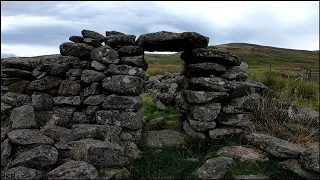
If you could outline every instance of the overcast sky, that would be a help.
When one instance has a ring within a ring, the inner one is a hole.
[[[319,2],[278,2],[274,1],[264,2],[201,2],[197,1],[175,2],[164,1],[154,2],[106,2],[87,2],[83,1],[73,2],[61,1],[27,2],[1,1],[1,53],[11,53],[20,56],[30,56],[59,53],[59,45],[70,40],[67,39],[73,35],[81,35],[81,29],[88,29],[96,31],[105,35],[105,31],[114,30],[138,36],[145,33],[164,31],[182,32],[186,31],[197,32],[210,38],[209,46],[234,42],[249,43],[286,48],[310,50],[319,50]]]

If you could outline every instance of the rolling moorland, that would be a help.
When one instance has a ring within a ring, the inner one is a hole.
[[[240,43],[233,43],[215,46],[220,50],[229,52],[237,56],[243,61],[247,62],[249,66],[249,79],[262,83],[269,87],[269,92],[263,104],[254,110],[257,118],[254,128],[258,131],[267,134],[307,147],[313,143],[318,141],[318,128],[309,124],[287,123],[283,117],[282,108],[283,102],[290,104],[294,102],[301,108],[307,106],[319,112],[319,51],[311,51],[295,50],[271,47]],[[142,137],[137,143],[142,156],[131,163],[127,167],[131,174],[129,178],[142,179],[140,178],[155,179],[163,178],[168,179],[198,179],[192,173],[202,165],[207,159],[219,157],[219,149],[226,146],[245,146],[237,136],[219,140],[212,141],[207,139],[203,140],[190,138],[183,147],[169,146],[157,149],[148,146],[144,134],[146,130],[143,129]],[[265,175],[272,179],[305,179],[279,165],[281,160],[276,159],[260,162],[242,161],[236,157],[234,168],[230,169],[221,179],[238,179],[245,174],[254,179],[261,175]],[[153,100],[157,94],[142,94],[142,101],[144,109],[145,122],[150,124],[155,118],[162,118],[160,125],[157,125],[157,129],[167,129],[182,132],[182,124],[179,118],[177,106],[167,106],[164,111],[159,111],[157,105]],[[150,76],[163,74],[166,72],[178,73],[183,62],[180,58],[180,53],[174,54],[145,54],[145,58],[149,65],[147,72]],[[306,81],[294,80],[299,77],[301,68],[307,68],[312,69],[311,81]],[[273,64],[271,72],[269,70],[269,63]],[[101,174],[106,173],[101,169]],[[286,75],[290,72],[290,78]],[[274,98],[280,101],[273,101]]]
[[[313,74],[319,74],[319,51],[314,51],[298,50],[279,48],[266,46],[262,46],[253,44],[239,43],[231,43],[229,44],[224,44],[215,46],[218,50],[230,52],[238,57],[243,61],[247,62],[249,66],[249,71],[264,71],[269,70],[269,62],[272,66],[272,70],[281,71],[288,71],[299,72],[301,68],[307,68],[312,69]],[[175,54],[146,54],[146,59],[149,65],[149,71],[150,75],[158,73],[156,70],[160,71],[166,70],[170,72],[178,72],[181,64],[184,62],[180,58],[180,52]]]

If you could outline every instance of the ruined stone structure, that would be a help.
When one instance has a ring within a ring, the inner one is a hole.
[[[143,108],[140,94],[143,94],[148,64],[144,58],[144,51],[170,51],[183,52],[180,57],[185,63],[182,69],[183,83],[179,86],[182,90],[180,95],[175,98],[180,112],[184,130],[187,135],[203,138],[216,138],[227,135],[241,133],[242,129],[250,125],[251,113],[251,101],[258,99],[267,88],[262,84],[246,81],[248,65],[229,53],[222,52],[208,46],[209,38],[193,32],[173,33],[164,31],[142,35],[136,40],[135,35],[127,35],[114,31],[107,31],[105,36],[93,31],[83,30],[80,36],[71,36],[69,41],[60,45],[60,55],[52,55],[28,58],[11,58],[3,59],[1,63],[1,122],[7,124],[8,128],[1,128],[1,167],[5,169],[7,174],[17,174],[18,178],[58,178],[67,179],[84,178],[89,179],[106,178],[96,170],[110,168],[122,174],[129,174],[128,170],[123,167],[138,157],[140,152],[135,142],[140,138],[143,121]]]

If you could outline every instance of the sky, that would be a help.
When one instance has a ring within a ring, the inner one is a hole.
[[[59,53],[59,45],[65,42],[69,42],[68,37],[75,35],[81,35],[81,30],[86,29],[93,30],[105,35],[105,31],[115,30],[126,34],[139,36],[143,34],[160,31],[183,32],[197,32],[210,38],[209,45],[214,45],[230,43],[248,43],[293,49],[312,50],[319,50],[319,1],[290,1],[269,1],[251,2],[247,1],[239,2],[225,1],[221,2],[217,1],[137,1],[95,1],[26,1],[1,1],[1,53],[13,54],[19,56],[33,56]]]

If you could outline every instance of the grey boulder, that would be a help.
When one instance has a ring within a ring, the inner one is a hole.
[[[111,75],[126,75],[135,76],[143,78],[145,78],[146,75],[144,70],[141,68],[134,67],[126,65],[117,65],[111,64],[106,72],[106,74]]]
[[[77,161],[71,160],[63,164],[49,172],[46,176],[47,179],[98,179],[98,173],[95,167],[88,163],[84,161]]]
[[[319,144],[315,144],[317,145],[313,145],[308,148],[307,149],[307,150],[302,153],[300,157],[300,164],[301,164],[303,168],[316,172],[320,173],[319,158]]]
[[[108,65],[109,64],[117,64],[119,61],[119,57],[118,52],[113,49],[109,46],[105,45],[95,49],[91,52],[90,57],[92,60],[100,62],[100,63]]]
[[[54,97],[53,99],[54,105],[80,105],[81,102],[80,97],[81,96],[57,96],[59,97]]]
[[[102,105],[104,109],[111,110],[131,111],[137,111],[142,108],[142,98],[139,96],[119,96],[114,94],[112,95],[107,96]]]
[[[3,177],[8,177],[14,179],[41,179],[43,174],[41,171],[34,169],[28,168],[21,166],[17,166],[19,167],[14,167],[7,170],[1,173]]]
[[[181,59],[190,64],[197,63],[207,62],[211,62],[225,65],[230,66],[239,66],[240,64],[241,63],[239,58],[233,55],[228,52],[219,51],[219,50],[212,48],[209,47],[205,48],[198,48],[194,49],[191,51],[186,51],[181,54]]]
[[[135,45],[135,40],[136,36],[132,35],[111,35],[113,36],[108,36],[104,38],[104,40],[105,44],[117,50],[124,46]]]
[[[302,147],[299,145],[274,137],[265,134],[253,133],[252,133],[245,136],[248,142],[254,145],[264,151],[277,158],[299,158],[300,156],[306,149]]]
[[[185,142],[184,138],[181,133],[177,131],[170,130],[164,129],[166,130],[154,131],[147,131],[146,138],[147,136],[147,144],[151,147],[155,147],[160,148],[164,146],[170,146],[175,145],[177,146],[185,144]]]
[[[217,128],[209,131],[209,134],[210,138],[215,139],[217,139],[227,137],[232,135],[236,135],[242,133],[243,131],[243,130],[239,128],[229,127],[219,127],[221,128]]]
[[[9,139],[12,143],[24,146],[28,146],[33,147],[41,145],[48,144],[49,145],[54,144],[54,140],[42,134],[39,130],[35,129],[16,129],[18,130],[13,130],[11,131],[7,134]]]
[[[142,109],[137,112],[122,112],[117,110],[99,111],[96,112],[96,119],[98,124],[108,124],[114,126],[118,126],[131,129],[138,129],[142,127],[143,114],[143,110]]]
[[[121,47],[118,51],[120,57],[138,56],[143,55],[144,55],[144,51],[142,47],[138,46],[125,46]]]
[[[142,68],[143,70],[147,70],[148,66],[147,62],[145,61],[144,56],[140,55],[142,56],[137,56],[125,57],[121,58],[120,63],[131,66]]]
[[[10,118],[11,123],[12,121],[12,129],[28,129],[37,128],[38,126],[35,119],[34,108],[33,106],[29,105],[25,105],[14,109],[13,108]]]
[[[97,32],[90,30],[85,29],[81,31],[82,36],[85,38],[90,38],[100,40],[101,40],[105,37],[103,35]]]
[[[121,75],[116,75],[114,76],[108,77],[102,80],[102,85],[105,90],[121,95],[130,95],[135,96],[140,95],[143,91],[143,85],[144,80],[140,78],[135,76]]]
[[[31,96],[32,100],[32,104],[34,105],[34,109],[38,111],[44,111],[51,110],[53,106],[53,99],[51,95],[44,93],[36,92]]]
[[[190,114],[192,115],[193,119],[204,122],[207,122],[215,120],[218,116],[220,112],[221,108],[221,104],[219,103],[209,103],[211,104],[197,105],[191,105],[190,108]]]
[[[48,76],[41,79],[30,82],[27,87],[27,90],[35,90],[39,91],[48,90],[53,88],[59,86],[62,81],[61,79],[55,77],[49,76]]]
[[[57,162],[58,158],[58,150],[54,147],[47,145],[42,145],[28,151],[23,152],[18,155],[16,159],[15,159],[11,162],[11,166],[24,166],[37,169],[41,169],[48,166],[53,165]]]
[[[107,141],[103,141],[91,139],[84,139],[79,141],[75,147],[71,150],[72,152],[72,158],[76,160],[86,161],[96,167],[101,168],[105,168],[125,165],[128,161],[128,159],[125,155],[124,151],[124,147],[120,146],[119,144],[113,143]]]
[[[201,47],[205,47],[208,45],[209,39],[208,37],[203,36],[200,34],[194,32],[190,32],[176,33],[165,31],[159,31],[159,32],[144,34],[139,37],[136,42],[137,45],[142,47],[145,51],[174,51],[178,52],[180,51],[191,50],[195,48]]]
[[[64,43],[59,46],[61,56],[67,56],[84,57],[89,57],[92,50],[93,52],[94,48],[94,47],[84,43],[75,43],[68,42]]]
[[[58,94],[64,96],[74,96],[79,95],[81,90],[81,86],[79,82],[75,81],[65,80],[61,82],[59,89]]]
[[[187,102],[192,103],[208,103],[213,101],[218,102],[224,100],[228,95],[228,93],[224,92],[217,92],[203,91],[199,91],[183,90],[182,93],[182,95]]]
[[[102,80],[106,77],[102,72],[98,72],[93,70],[84,70],[81,75],[81,81],[85,82],[83,83],[87,83],[90,84],[88,83],[98,82]]]
[[[98,105],[105,101],[105,100],[107,97],[106,95],[102,94],[98,95],[93,95],[88,97],[84,100],[83,104],[90,105]]]
[[[226,172],[235,166],[235,164],[234,160],[228,157],[217,157],[219,158],[214,158],[206,160],[204,164],[198,169],[196,170],[195,175],[196,175],[201,179],[220,179],[224,176]]]

